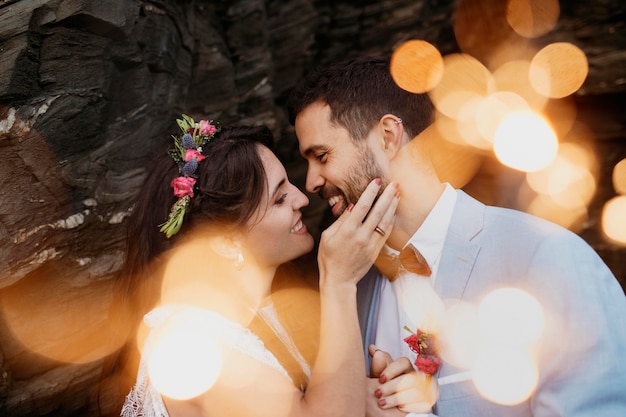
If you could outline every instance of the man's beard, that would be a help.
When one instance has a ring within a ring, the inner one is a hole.
[[[347,170],[347,174],[342,189],[335,187],[325,187],[320,191],[320,196],[327,199],[330,196],[339,194],[343,196],[346,206],[351,203],[355,205],[359,198],[372,180],[376,178],[381,178],[382,182],[382,186],[378,192],[376,199],[382,194],[387,182],[383,176],[383,173],[372,152],[367,146],[361,146],[359,150],[355,163]]]

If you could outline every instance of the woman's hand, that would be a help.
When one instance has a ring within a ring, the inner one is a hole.
[[[382,409],[390,409],[396,407],[400,410],[407,413],[430,413],[438,397],[438,386],[436,377],[415,371],[408,358],[404,357],[393,361],[389,354],[378,349],[373,345],[369,345],[369,352],[372,357],[372,376],[378,377],[379,385],[374,390],[374,395],[377,399],[377,405]]]
[[[349,206],[335,222],[322,233],[318,255],[318,261],[320,272],[320,284],[349,283],[356,284],[366,273],[372,265],[392,228],[399,199],[399,194],[397,190],[397,183],[393,183],[386,187],[378,199],[374,202],[381,186],[380,178],[370,183],[354,206]]]

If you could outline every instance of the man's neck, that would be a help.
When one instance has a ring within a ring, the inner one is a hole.
[[[441,196],[445,188],[445,184],[437,182],[421,188],[404,184],[400,184],[401,199],[396,214],[396,219],[392,230],[386,244],[393,249],[400,251],[421,226]]]

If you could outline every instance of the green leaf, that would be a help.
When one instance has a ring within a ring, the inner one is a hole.
[[[189,116],[185,114],[182,114],[183,119],[187,122],[189,127],[195,127],[195,124],[194,119]]]

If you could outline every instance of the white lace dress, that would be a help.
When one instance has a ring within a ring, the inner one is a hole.
[[[192,312],[196,318],[200,316],[205,329],[212,329],[221,342],[234,349],[272,367],[280,372],[291,381],[289,375],[270,351],[266,349],[263,343],[254,333],[238,324],[227,319],[215,312],[196,308],[173,306],[163,306],[153,310],[144,317],[144,321],[152,330],[150,335],[146,341],[144,351],[149,347],[155,330],[176,314],[183,312]],[[120,415],[124,417],[169,417],[164,403],[160,394],[150,382],[147,360],[142,356],[137,377],[136,384],[127,396]],[[286,334],[278,322],[279,333]],[[308,365],[304,365],[305,371],[309,375]],[[272,314],[274,308],[270,306],[269,310]],[[302,358],[296,350],[296,356]]]

